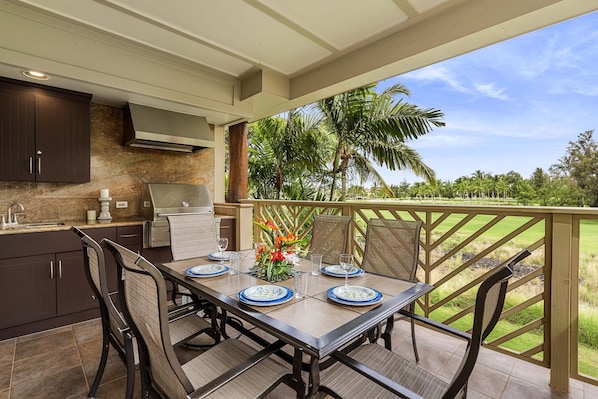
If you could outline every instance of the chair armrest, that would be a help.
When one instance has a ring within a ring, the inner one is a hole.
[[[402,315],[431,326],[438,329],[451,334],[468,341],[471,340],[471,334],[462,331],[441,323],[405,310],[401,310],[398,312]]]
[[[424,399],[423,397],[379,373],[360,362],[339,351],[335,351],[330,356],[369,379],[402,398],[411,399]]]

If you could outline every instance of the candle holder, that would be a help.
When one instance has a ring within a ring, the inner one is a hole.
[[[110,197],[101,197],[97,199],[100,203],[100,213],[97,219],[100,222],[104,222],[106,223],[111,221],[112,217],[109,211],[109,207],[110,201],[113,199]]]

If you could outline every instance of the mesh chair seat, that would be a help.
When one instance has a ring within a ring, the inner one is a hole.
[[[199,388],[224,373],[232,367],[258,352],[247,344],[236,339],[228,339],[181,366],[195,389]],[[220,398],[224,399],[244,397],[249,398],[257,398],[264,394],[274,381],[280,380],[289,374],[289,370],[273,359],[266,359],[251,368],[250,372],[243,373],[211,394],[209,398]]]
[[[101,357],[96,374],[88,395],[91,398],[95,396],[103,375],[107,361],[109,346],[112,345],[127,368],[127,384],[125,398],[132,398],[135,378],[134,374],[139,362],[139,354],[136,339],[129,327],[123,315],[118,309],[108,289],[106,264],[103,249],[95,240],[76,227],[72,227],[71,231],[77,234],[81,239],[84,250],[85,272],[89,283],[100,303],[100,310],[103,334],[103,341]],[[197,311],[192,307],[187,307],[180,309],[176,309],[177,319],[171,322],[172,338],[172,345],[178,344],[194,337],[204,332],[213,332],[213,325],[196,315]]]
[[[209,397],[235,398],[240,397],[259,397],[270,390],[283,380],[291,378],[290,370],[281,364],[268,357],[281,347],[281,342],[259,352],[242,342],[230,339],[219,343],[185,364],[181,365],[171,345],[165,344],[171,340],[172,328],[168,322],[166,286],[162,274],[152,263],[124,247],[104,238],[103,243],[114,253],[120,270],[124,272],[124,279],[119,280],[119,293],[125,318],[135,333],[139,343],[142,382],[148,391],[152,388],[163,397],[174,398],[197,397],[202,389],[210,389],[210,381],[223,375],[232,378],[216,385],[217,389]],[[234,367],[249,360],[245,368],[238,370]]]
[[[186,215],[182,214],[167,217],[169,223],[170,237],[170,247],[173,261],[205,256],[218,251],[216,239],[217,235],[215,219],[212,214]],[[173,282],[172,300],[176,303],[176,297],[181,295],[189,297],[191,293],[188,289]]]
[[[323,254],[322,262],[329,264],[338,264],[339,260],[340,254],[345,253],[347,249],[349,229],[349,224],[351,220],[351,216],[329,215],[325,215],[321,214],[316,216],[313,223],[312,236],[309,252],[311,254]]]
[[[363,345],[347,354],[336,352],[330,355],[340,362],[321,372],[321,389],[331,394],[336,398],[355,399],[368,398],[396,398],[399,392],[406,397],[421,397],[429,399],[450,399],[466,396],[467,384],[476,362],[482,343],[491,332],[500,318],[506,295],[508,281],[513,274],[513,268],[520,261],[531,254],[527,249],[513,257],[487,277],[480,286],[476,298],[472,331],[468,334],[418,315],[410,314],[410,317],[468,341],[462,361],[450,383],[444,382],[428,371],[417,366],[394,352],[376,344]],[[397,393],[392,392],[383,386],[382,383],[394,389]]]
[[[408,280],[415,280],[419,259],[420,233],[422,225],[422,221],[415,221],[371,218],[368,223],[366,233],[365,251],[361,267],[366,271]],[[381,332],[381,337],[384,341],[387,349],[392,349],[391,335],[393,324],[388,323],[384,332]],[[420,361],[415,334],[415,324],[411,318],[411,332],[412,344],[416,362]],[[415,308],[415,302],[406,309],[413,312]],[[402,316],[394,318],[399,320]]]
[[[377,344],[367,344],[359,347],[350,353],[350,357],[366,365],[370,368],[400,384],[412,391],[427,399],[440,399],[450,385],[419,367],[414,363],[409,361]],[[328,370],[323,376],[321,384],[331,389],[341,398],[374,398],[378,399],[397,398],[395,394],[380,387],[377,383],[366,378],[357,372],[337,363]]]

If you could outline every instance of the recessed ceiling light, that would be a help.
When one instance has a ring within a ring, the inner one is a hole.
[[[27,77],[34,79],[41,80],[49,80],[50,78],[49,76],[41,72],[29,70],[30,71],[22,71],[22,74]]]

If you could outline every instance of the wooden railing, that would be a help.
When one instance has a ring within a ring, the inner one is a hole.
[[[510,280],[505,308],[500,322],[489,338],[487,345],[498,351],[551,368],[551,387],[567,391],[570,376],[596,382],[577,373],[577,316],[577,284],[579,260],[579,228],[581,219],[598,219],[598,210],[583,208],[515,207],[491,206],[455,206],[357,202],[319,202],[252,200],[242,200],[254,205],[254,219],[272,219],[282,230],[294,232],[309,241],[313,219],[317,213],[351,215],[350,249],[359,263],[363,255],[367,222],[371,218],[386,218],[422,221],[418,280],[434,285],[435,289],[418,302],[419,311],[424,315],[457,327],[470,326],[473,309],[474,293],[482,280],[510,257],[527,247],[533,253],[516,268],[514,277]],[[256,227],[253,237],[258,237],[262,233]]]

